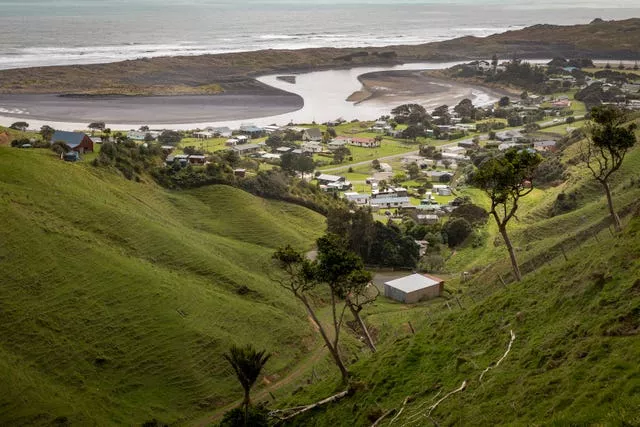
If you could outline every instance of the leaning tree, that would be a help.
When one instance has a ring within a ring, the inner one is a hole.
[[[510,220],[516,216],[520,199],[533,191],[533,177],[535,170],[542,160],[538,154],[529,150],[522,150],[512,149],[497,157],[490,158],[481,164],[474,176],[473,180],[476,186],[484,190],[491,200],[491,206],[490,213],[494,218],[508,251],[516,280],[521,281],[522,275],[516,258],[515,252],[507,231],[507,226]]]
[[[620,232],[622,228],[620,219],[614,208],[610,185],[610,177],[621,167],[627,152],[633,147],[636,142],[635,131],[637,127],[635,123],[626,124],[630,119],[628,111],[623,110],[610,106],[602,106],[591,109],[591,121],[588,127],[588,135],[581,147],[581,158],[594,177],[602,186],[606,196],[611,218],[616,231]]]

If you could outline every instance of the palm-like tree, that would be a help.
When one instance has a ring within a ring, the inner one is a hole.
[[[266,350],[258,351],[250,344],[244,347],[233,345],[228,352],[222,355],[230,364],[234,370],[239,381],[244,390],[244,399],[242,403],[245,414],[245,426],[246,426],[248,415],[248,410],[250,403],[250,391],[258,378],[262,369],[271,356],[271,354],[266,354]]]

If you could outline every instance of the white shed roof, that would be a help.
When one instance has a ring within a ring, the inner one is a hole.
[[[436,286],[443,281],[443,280],[436,277],[419,274],[414,274],[407,276],[384,283],[389,286],[402,291],[406,293],[410,293],[418,290],[433,286]]]

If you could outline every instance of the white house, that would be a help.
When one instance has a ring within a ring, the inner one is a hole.
[[[373,138],[360,138],[354,137],[354,138],[349,139],[348,144],[354,146],[368,148],[375,148],[380,146],[380,142]]]
[[[424,274],[414,274],[390,281],[384,283],[384,293],[385,297],[404,303],[416,303],[423,300],[439,297],[442,293],[444,289],[444,280],[437,277]]]
[[[369,202],[370,196],[366,194],[361,194],[357,192],[345,192],[344,194],[344,198],[348,200],[349,202],[353,202],[359,205],[367,205]]]
[[[305,129],[302,133],[302,137],[303,141],[313,141],[318,142],[322,141],[322,133],[320,129],[318,128],[308,128],[310,129]]]
[[[301,147],[303,151],[308,152],[314,153],[318,153],[323,151],[322,145],[320,143],[311,141],[307,141],[302,143]]]

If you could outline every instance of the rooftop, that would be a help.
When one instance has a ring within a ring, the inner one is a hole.
[[[429,287],[438,285],[445,281],[437,277],[423,274],[414,274],[390,281],[384,284],[407,293],[412,292]]]

